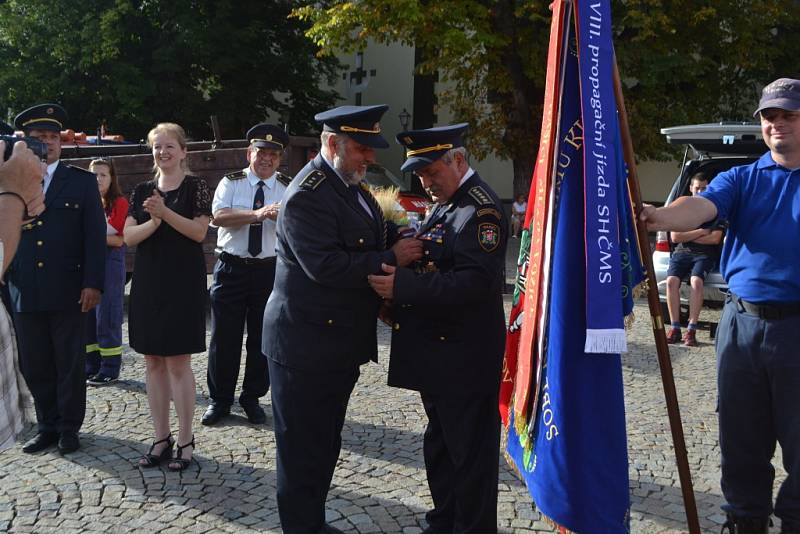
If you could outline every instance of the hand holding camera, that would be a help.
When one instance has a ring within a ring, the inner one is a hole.
[[[18,197],[25,206],[23,221],[39,216],[44,210],[44,195],[42,187],[42,181],[46,168],[41,157],[41,148],[44,147],[43,152],[46,158],[47,149],[45,145],[35,140],[23,140],[19,138],[7,136],[0,136],[0,149],[4,155],[0,169],[0,194]],[[29,141],[39,152],[30,149]]]
[[[29,137],[19,137],[12,135],[0,135],[0,141],[5,142],[5,147],[3,151],[3,161],[7,161],[11,158],[13,149],[17,143],[22,142],[27,146],[40,161],[46,161],[48,152],[47,145],[35,138]],[[0,126],[0,130],[7,131],[6,129]],[[11,130],[9,126],[8,130]]]

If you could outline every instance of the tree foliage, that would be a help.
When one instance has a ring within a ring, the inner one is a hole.
[[[515,192],[527,191],[538,145],[550,22],[549,1],[521,0],[324,0],[295,10],[293,15],[312,24],[307,34],[326,54],[362,49],[369,40],[379,43],[399,42],[424,49],[424,60],[418,67],[420,73],[438,72],[443,90],[438,100],[451,107],[458,119],[472,123],[471,150],[479,157],[491,153],[514,160]],[[800,8],[795,0],[613,0],[615,43],[636,152],[640,157],[663,158],[671,155],[659,132],[660,128],[688,123],[748,119],[758,95],[758,87],[778,77],[795,75],[800,69],[800,56],[795,51],[792,40],[800,27]]]
[[[185,126],[190,137],[209,138],[209,115],[217,114],[224,137],[241,137],[249,126],[268,117],[273,121],[287,119],[292,133],[306,133],[311,129],[313,114],[335,102],[336,93],[319,87],[332,85],[340,68],[336,59],[317,57],[315,45],[302,35],[307,26],[299,20],[286,18],[294,5],[291,1],[227,0],[84,0],[80,2],[61,0],[10,0],[0,5],[0,91],[6,98],[3,106],[13,113],[45,100],[63,103],[70,115],[69,125],[77,130],[93,131],[104,120],[112,130],[133,139],[141,138],[155,122],[173,121]]]

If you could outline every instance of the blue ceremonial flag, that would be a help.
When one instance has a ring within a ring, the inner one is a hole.
[[[629,532],[629,479],[621,359],[617,352],[624,350],[623,317],[632,310],[631,289],[644,279],[627,187],[612,80],[613,62],[609,1],[579,0],[565,3],[572,14],[566,17],[568,43],[563,48],[557,142],[545,262],[547,285],[541,338],[533,341],[543,348],[533,404],[534,410],[524,434],[512,420],[508,426],[507,451],[525,481],[539,511],[563,529],[584,534]]]

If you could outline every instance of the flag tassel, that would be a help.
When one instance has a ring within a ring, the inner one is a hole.
[[[584,351],[588,353],[613,354],[627,353],[627,341],[624,329],[586,329],[586,338]]]

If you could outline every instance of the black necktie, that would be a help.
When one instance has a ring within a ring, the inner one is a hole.
[[[256,257],[262,252],[262,237],[263,225],[262,221],[257,223],[251,223],[249,228],[248,251],[252,257]],[[258,210],[264,206],[264,199],[265,199],[263,187],[265,184],[263,181],[259,180],[257,184],[258,188],[255,195],[253,205],[253,210]]]

